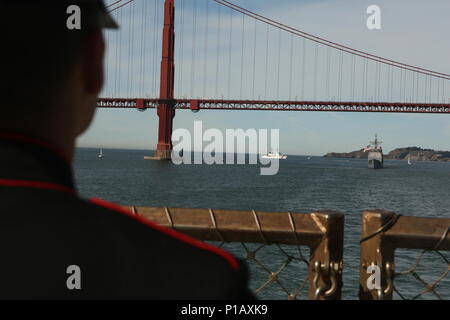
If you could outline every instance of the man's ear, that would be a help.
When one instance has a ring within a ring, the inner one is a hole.
[[[104,81],[104,65],[105,47],[105,43],[103,35],[101,31],[95,31],[87,33],[86,46],[84,52],[83,60],[84,72],[84,80],[86,93],[97,97],[100,93],[103,87]]]

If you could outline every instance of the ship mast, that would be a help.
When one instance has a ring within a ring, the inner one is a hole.
[[[375,134],[375,140],[370,142],[373,146],[374,144],[374,149],[379,149],[380,145],[381,145],[382,141],[378,141],[377,134]]]

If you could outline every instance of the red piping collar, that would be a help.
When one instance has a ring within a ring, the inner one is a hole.
[[[97,205],[110,209],[128,216],[151,228],[183,242],[196,247],[213,253],[225,259],[234,270],[238,270],[239,266],[235,258],[227,252],[218,248],[196,240],[190,237],[171,229],[160,226],[121,207],[111,203],[98,199],[92,198],[90,202]],[[0,186],[15,187],[30,188],[43,189],[71,193],[75,193],[74,189],[66,186],[54,183],[23,180],[14,180],[0,179]]]
[[[74,189],[70,187],[59,184],[48,182],[34,181],[24,180],[0,179],[0,186],[12,187],[27,188],[44,189],[62,192],[73,193],[75,193],[75,189]]]
[[[33,144],[44,148],[50,151],[55,154],[59,157],[63,159],[70,167],[72,166],[72,162],[59,148],[48,142],[41,139],[26,135],[22,134],[14,133],[0,133],[0,139],[9,140],[14,140]]]
[[[228,262],[232,269],[237,270],[239,269],[239,265],[236,259],[229,253],[223,250],[216,247],[194,239],[184,234],[178,232],[172,229],[161,226],[130,211],[124,209],[124,208],[109,202],[97,198],[93,198],[89,200],[92,203],[108,209],[113,210],[120,213],[132,218],[149,227],[160,232],[190,245],[215,254],[221,257]]]

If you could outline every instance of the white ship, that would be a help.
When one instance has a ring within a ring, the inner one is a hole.
[[[366,151],[364,152],[369,151],[368,158],[368,167],[374,169],[378,169],[383,168],[384,164],[384,160],[383,151],[381,145],[382,142],[378,140],[376,133],[375,135],[375,140],[371,142],[372,143],[363,150]]]
[[[283,154],[278,152],[270,152],[267,154],[262,156],[263,159],[286,159],[287,157],[288,156]]]
[[[103,158],[104,157],[103,152],[102,148],[101,150],[100,148],[100,153],[98,154],[98,158]]]

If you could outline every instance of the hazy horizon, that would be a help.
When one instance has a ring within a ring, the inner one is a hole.
[[[147,149],[135,148],[119,147],[85,146],[77,146],[76,149],[84,149],[101,150],[99,149],[107,150],[140,151],[148,151],[151,155],[156,149]],[[327,153],[347,153],[355,151],[359,151],[363,149],[361,147],[360,149],[348,151],[333,150],[325,152],[324,154],[294,154],[281,152],[284,154],[294,156],[312,156],[319,157],[323,156]],[[384,155],[394,150],[398,149],[413,148],[417,147],[423,149],[423,150],[427,149],[431,149],[426,147],[420,146],[407,146],[403,147],[397,147],[386,152],[384,149]],[[439,152],[450,152],[450,150],[439,150],[433,149],[431,150]],[[184,152],[189,152],[198,153],[202,151],[194,151],[185,149]],[[241,154],[236,152],[233,154]],[[252,153],[244,153],[247,154],[254,154]],[[227,153],[222,152],[226,155]]]

